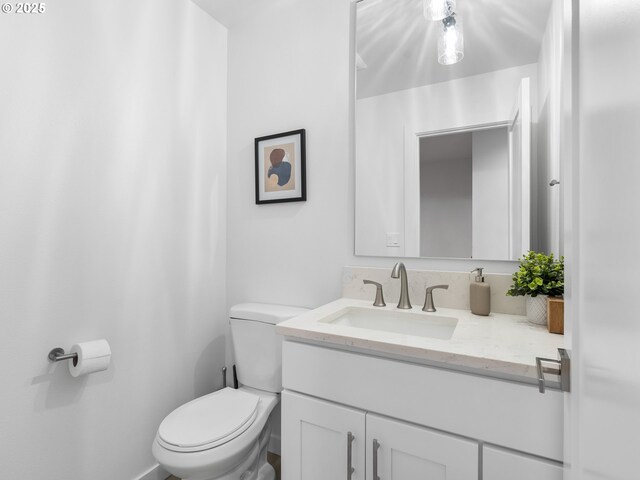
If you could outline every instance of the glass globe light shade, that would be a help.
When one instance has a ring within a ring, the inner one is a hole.
[[[438,36],[438,63],[444,65],[451,65],[460,62],[464,56],[464,44],[462,18],[454,14],[443,19]]]
[[[456,0],[423,0],[424,15],[428,20],[435,21],[441,20],[455,13],[456,5]]]

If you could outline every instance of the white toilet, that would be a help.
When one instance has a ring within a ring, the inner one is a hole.
[[[235,353],[238,379],[242,386],[238,389],[226,388],[194,400],[176,409],[165,418],[158,429],[152,448],[153,456],[166,471],[184,480],[272,480],[276,475],[266,459],[271,430],[269,416],[278,402],[282,386],[281,365],[281,337],[275,333],[275,324],[307,311],[301,308],[266,304],[245,303],[234,306],[230,311],[231,332]]]

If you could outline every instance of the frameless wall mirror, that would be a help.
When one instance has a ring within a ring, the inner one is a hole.
[[[424,0],[361,0],[357,5],[356,46],[356,255],[407,257],[470,258],[489,260],[516,260],[529,249],[560,254],[560,172],[558,131],[560,119],[562,6],[560,0],[459,0],[455,1],[456,38],[451,57],[458,63],[442,64],[448,47],[441,42],[452,21],[427,18]]]

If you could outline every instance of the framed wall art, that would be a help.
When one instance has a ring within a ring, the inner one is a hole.
[[[257,138],[255,140],[255,186],[256,204],[280,203],[285,202],[306,201],[306,187],[305,130],[301,129]]]

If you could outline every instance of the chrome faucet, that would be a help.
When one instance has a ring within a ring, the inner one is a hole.
[[[391,278],[400,278],[401,282],[401,289],[399,302],[397,306],[398,309],[411,309],[412,307],[409,297],[408,290],[408,285],[406,269],[402,262],[398,262],[394,267],[391,274]]]
[[[437,312],[433,300],[433,289],[448,289],[450,285],[434,285],[436,286],[426,287],[426,294],[425,303],[422,310],[426,312]]]

